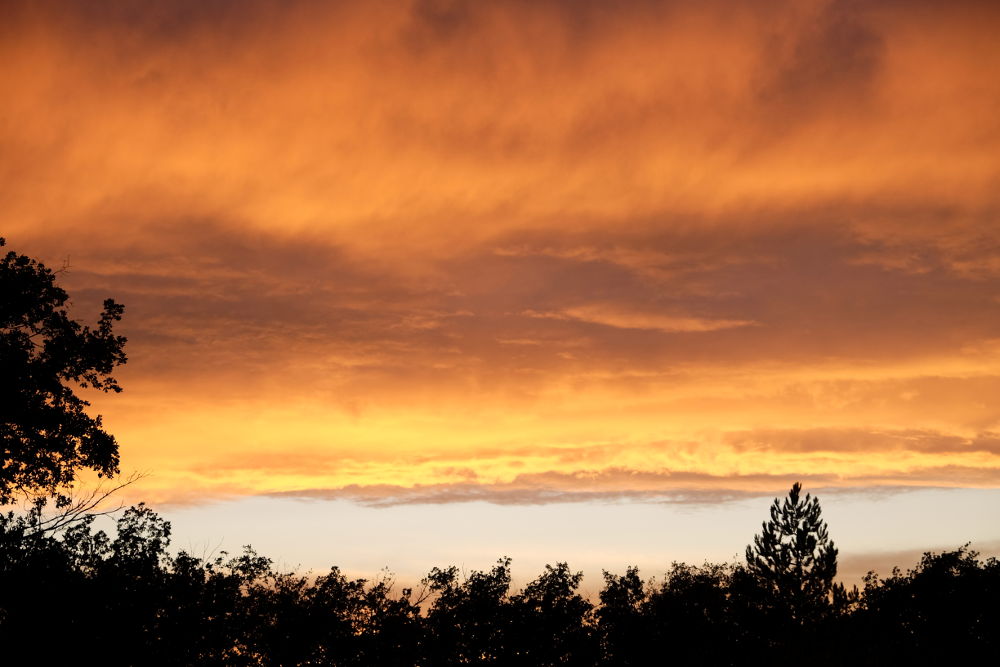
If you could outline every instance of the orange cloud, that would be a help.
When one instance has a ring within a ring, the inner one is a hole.
[[[709,2],[705,3],[399,2],[345,6],[297,2],[102,4],[11,3],[0,41],[2,103],[0,197],[10,246],[54,263],[71,258],[64,280],[81,315],[110,295],[126,304],[130,360],[121,397],[95,402],[123,444],[123,465],[155,471],[140,491],[168,500],[317,489],[377,503],[379,498],[584,498],[588,494],[731,494],[767,490],[809,473],[822,485],[994,485],[1000,413],[988,398],[1000,390],[1000,263],[1000,90],[995,8],[989,3]]]
[[[753,322],[734,320],[715,320],[656,313],[628,312],[610,304],[593,304],[570,308],[559,312],[545,313],[527,311],[523,314],[533,317],[574,320],[625,329],[655,330],[667,333],[680,332],[703,332],[752,325]]]

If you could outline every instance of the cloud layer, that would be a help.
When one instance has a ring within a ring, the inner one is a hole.
[[[128,393],[97,404],[122,442],[124,466],[154,471],[140,493],[178,502],[253,492],[348,497],[372,504],[483,499],[504,503],[604,497],[707,498],[780,491],[796,478],[826,487],[878,485],[991,486],[999,485],[1000,377],[1000,51],[994,46],[998,14],[992,3],[803,2],[743,3],[415,2],[364,3],[176,2],[153,5],[124,1],[97,4],[9,3],[2,32],[0,198],[10,247],[55,263],[71,258],[65,281],[81,317],[108,295],[126,303],[130,361],[122,379]]]

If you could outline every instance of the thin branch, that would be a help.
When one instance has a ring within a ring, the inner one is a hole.
[[[48,498],[39,496],[32,500],[37,514],[33,526],[33,536],[45,533],[53,534],[89,517],[107,516],[115,513],[124,508],[124,502],[119,502],[115,508],[94,511],[99,507],[112,495],[146,477],[147,473],[133,472],[123,480],[119,478],[114,486],[107,488],[101,483],[87,493],[72,500],[70,505],[53,515],[43,519],[41,513],[41,509],[47,502]]]

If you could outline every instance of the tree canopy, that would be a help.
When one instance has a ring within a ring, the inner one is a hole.
[[[0,260],[0,504],[10,503],[19,493],[42,493],[56,495],[57,505],[69,503],[64,493],[82,467],[93,470],[103,477],[119,473],[119,454],[117,440],[103,428],[100,415],[92,416],[85,411],[90,405],[76,390],[91,388],[106,392],[122,391],[111,372],[126,361],[124,337],[114,334],[113,324],[121,319],[125,307],[108,298],[94,328],[76,321],[68,314],[69,294],[56,284],[57,273],[36,260],[9,250]]]
[[[783,503],[776,498],[770,509],[770,520],[762,523],[762,532],[754,537],[754,544],[747,547],[746,558],[749,570],[761,580],[779,598],[787,603],[795,616],[800,618],[828,602],[837,570],[837,549],[829,537],[827,525],[820,517],[821,509],[818,500],[808,494],[801,498],[801,483],[795,482]]]
[[[775,617],[759,607],[761,589],[747,569],[737,564],[673,565],[664,577],[644,581],[634,567],[622,575],[606,574],[597,607],[580,594],[581,574],[558,562],[517,592],[511,590],[510,559],[501,559],[492,569],[464,574],[456,567],[434,568],[418,589],[394,589],[392,578],[352,579],[335,567],[319,577],[275,570],[272,561],[247,547],[241,554],[198,557],[187,552],[170,553],[171,524],[142,504],[125,511],[110,534],[96,530],[91,516],[57,535],[33,529],[34,517],[0,513],[0,640],[11,656],[16,647],[31,647],[45,664],[69,664],[94,647],[112,647],[101,653],[102,665],[294,665],[436,667],[462,665],[633,667],[660,665],[728,665],[808,661],[814,665],[946,664],[971,659],[995,663],[1000,655],[998,639],[1000,564],[965,548],[926,556],[906,575],[897,570],[884,580],[870,573],[855,604],[791,624],[773,623]]]

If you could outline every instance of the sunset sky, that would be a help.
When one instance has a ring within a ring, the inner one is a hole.
[[[11,248],[59,268],[77,318],[93,321],[106,296],[124,303],[129,362],[117,375],[126,392],[93,400],[121,447],[122,470],[149,473],[126,493],[127,502],[146,500],[174,522],[175,546],[199,553],[249,543],[289,567],[322,568],[335,563],[366,577],[386,566],[406,580],[448,563],[484,568],[508,553],[529,577],[555,559],[596,574],[635,563],[654,576],[675,560],[732,560],[760,527],[770,501],[798,480],[820,497],[847,576],[891,561],[911,566],[921,550],[973,543],[986,553],[1000,548],[1000,4],[962,1],[607,2],[562,0],[314,2],[116,0],[107,2],[0,2],[0,233]]]

